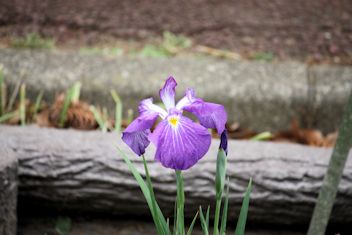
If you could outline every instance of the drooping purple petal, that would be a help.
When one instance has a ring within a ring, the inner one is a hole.
[[[136,154],[140,156],[145,153],[145,148],[149,145],[150,141],[149,142],[148,136],[150,133],[150,129],[155,122],[158,116],[158,112],[146,112],[142,114],[131,123],[123,132],[122,139]]]
[[[219,148],[223,149],[227,156],[228,154],[228,136],[227,131],[225,128],[221,135],[220,139],[221,139]]]
[[[223,131],[224,131],[226,122],[227,122],[227,114],[223,105],[221,105],[213,103],[205,102],[200,99],[198,99],[190,105],[185,107],[184,106],[184,110],[190,112],[196,116],[199,120],[201,125],[202,125],[207,128],[213,128],[217,129],[217,132],[220,136]]]
[[[173,77],[169,77],[166,81],[163,88],[159,91],[159,95],[165,106],[167,111],[170,109],[175,107],[175,89],[177,85],[177,83]]]
[[[180,170],[185,170],[191,167],[199,161],[207,152],[210,146],[211,136],[207,129],[187,118],[180,115],[172,115],[161,122],[150,136],[149,138],[157,147],[155,158],[158,162],[159,160],[164,167]]]

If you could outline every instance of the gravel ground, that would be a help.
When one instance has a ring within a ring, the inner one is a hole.
[[[6,37],[16,35],[21,35],[34,31],[56,38],[59,42],[63,43],[73,40],[85,44],[90,44],[96,42],[105,34],[117,38],[144,40],[151,37],[160,36],[164,30],[184,34],[193,39],[196,43],[213,47],[232,50],[246,56],[254,55],[258,53],[273,53],[275,57],[282,59],[293,59],[352,64],[352,0],[323,0],[307,1],[303,0],[291,1],[274,0],[270,1],[250,0],[186,0],[156,1],[124,0],[119,1],[111,0],[100,1],[96,0],[60,1],[50,0],[20,0],[12,1],[0,0],[0,37]]]

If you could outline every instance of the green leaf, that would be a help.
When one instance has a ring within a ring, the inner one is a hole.
[[[6,103],[6,89],[5,80],[3,72],[3,69],[1,65],[0,67],[0,116],[4,114],[5,113]]]
[[[111,94],[114,100],[115,104],[115,131],[119,133],[121,132],[122,114],[123,107],[122,102],[120,98],[116,92],[115,90],[111,90]]]
[[[143,159],[144,166],[146,175],[147,184],[149,191],[151,200],[152,210],[152,214],[154,214],[154,222],[156,226],[159,235],[160,234],[165,234],[162,227],[161,222],[159,218],[160,216],[157,211],[156,206],[156,201],[152,184],[149,172],[146,161],[144,155],[142,155]]]
[[[200,205],[199,211],[200,215],[201,225],[204,235],[209,235],[208,228],[208,226],[205,218],[204,217],[201,206]]]
[[[251,140],[262,141],[268,140],[269,139],[273,137],[271,133],[269,132],[264,132],[260,133],[251,138]]]
[[[36,116],[40,108],[42,99],[44,92],[42,91],[40,91],[36,98],[35,106],[34,107],[33,116]]]
[[[225,235],[226,231],[227,218],[228,210],[229,193],[229,179],[228,177],[226,191],[226,195],[223,208],[222,219],[221,224],[220,235]]]
[[[193,219],[189,228],[187,232],[187,235],[191,235],[192,234],[194,225],[196,220],[198,216],[199,211],[197,211],[197,212]]]
[[[76,82],[71,89],[72,89],[71,99],[70,100],[71,102],[75,102],[79,101],[81,87],[81,83],[80,82]]]
[[[248,211],[249,205],[250,196],[252,185],[252,179],[250,179],[248,185],[245,195],[245,196],[243,200],[241,209],[237,224],[235,232],[235,235],[244,235],[246,222],[247,218]]]
[[[89,108],[91,112],[92,112],[95,119],[99,126],[99,128],[103,131],[101,132],[106,132],[107,130],[106,121],[103,116],[104,115],[101,115],[99,111],[98,111],[92,104]]]
[[[0,117],[0,123],[5,122],[10,119],[16,116],[18,113],[17,111],[13,111],[15,112],[6,113],[1,116]]]
[[[121,151],[117,146],[117,149],[119,152],[121,156],[127,165],[129,169],[135,178],[140,187],[141,190],[146,200],[151,213],[154,220],[155,221],[156,216],[154,213],[151,199],[151,195],[147,185],[138,171],[132,163],[128,158],[123,151]],[[161,210],[156,201],[155,200],[156,209],[159,216],[160,222],[163,227],[163,228],[166,232],[161,235],[166,235],[171,234],[167,225],[165,218],[162,213]]]
[[[174,214],[173,229],[173,235],[176,235],[176,231],[177,229],[176,225],[177,213],[177,200],[175,200],[174,207]]]
[[[59,122],[59,127],[63,128],[65,124],[67,117],[67,112],[69,107],[71,103],[71,98],[73,90],[71,89],[70,89],[66,92],[64,101],[63,106],[60,113]]]
[[[210,210],[210,206],[208,206],[206,214],[206,223],[208,230],[209,228],[209,220]]]
[[[25,126],[26,118],[26,88],[25,84],[22,84],[20,88],[20,103],[19,110],[21,126]]]
[[[72,226],[72,222],[70,218],[68,217],[60,217],[56,220],[55,229],[59,235],[67,235],[70,231]]]

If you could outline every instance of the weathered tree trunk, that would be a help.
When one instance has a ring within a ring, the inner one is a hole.
[[[0,140],[0,235],[12,235],[16,234],[17,217],[16,214],[17,192],[17,161],[12,151],[8,148],[3,145]]]
[[[97,212],[149,216],[149,210],[136,182],[116,150],[116,145],[127,153],[140,172],[144,172],[142,160],[135,156],[131,152],[115,133],[104,134],[96,131],[89,132],[69,130],[43,129],[35,127],[16,127],[0,126],[0,142],[3,142],[14,151],[19,159],[19,204],[37,208],[55,209],[86,212]],[[250,177],[254,178],[248,220],[266,223],[287,224],[308,224],[328,162],[332,149],[315,148],[292,144],[239,141],[229,141],[228,172],[230,179],[230,217],[233,219],[237,217],[244,192]],[[215,202],[215,192],[214,187],[216,155],[219,141],[214,142],[208,154],[190,170],[184,172],[186,201],[185,209],[188,216],[192,216],[200,204],[206,206]],[[146,154],[158,201],[165,214],[172,215],[176,191],[174,171],[162,168],[159,163],[151,160],[155,149],[152,146]],[[342,179],[332,217],[332,222],[352,222],[352,159],[348,159]]]

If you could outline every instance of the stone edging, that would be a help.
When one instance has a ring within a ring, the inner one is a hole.
[[[122,98],[125,105],[125,111],[130,107],[136,108],[140,99],[156,95],[166,77],[173,74],[179,82],[178,96],[182,95],[186,87],[194,87],[198,95],[206,100],[225,104],[229,114],[229,119],[238,121],[243,125],[259,131],[285,129],[294,117],[305,126],[318,128],[324,131],[331,131],[337,128],[345,104],[352,87],[352,67],[344,67],[323,65],[309,66],[299,63],[283,63],[239,62],[206,58],[197,58],[179,57],[166,59],[162,58],[110,58],[98,56],[86,56],[70,53],[40,51],[0,49],[0,64],[4,65],[6,77],[13,85],[20,77],[24,78],[29,89],[29,94],[33,97],[42,89],[46,91],[45,95],[46,99],[53,99],[55,93],[64,90],[78,80],[83,81],[82,97],[88,101],[113,108],[113,101],[110,96],[110,89],[114,88]]]

